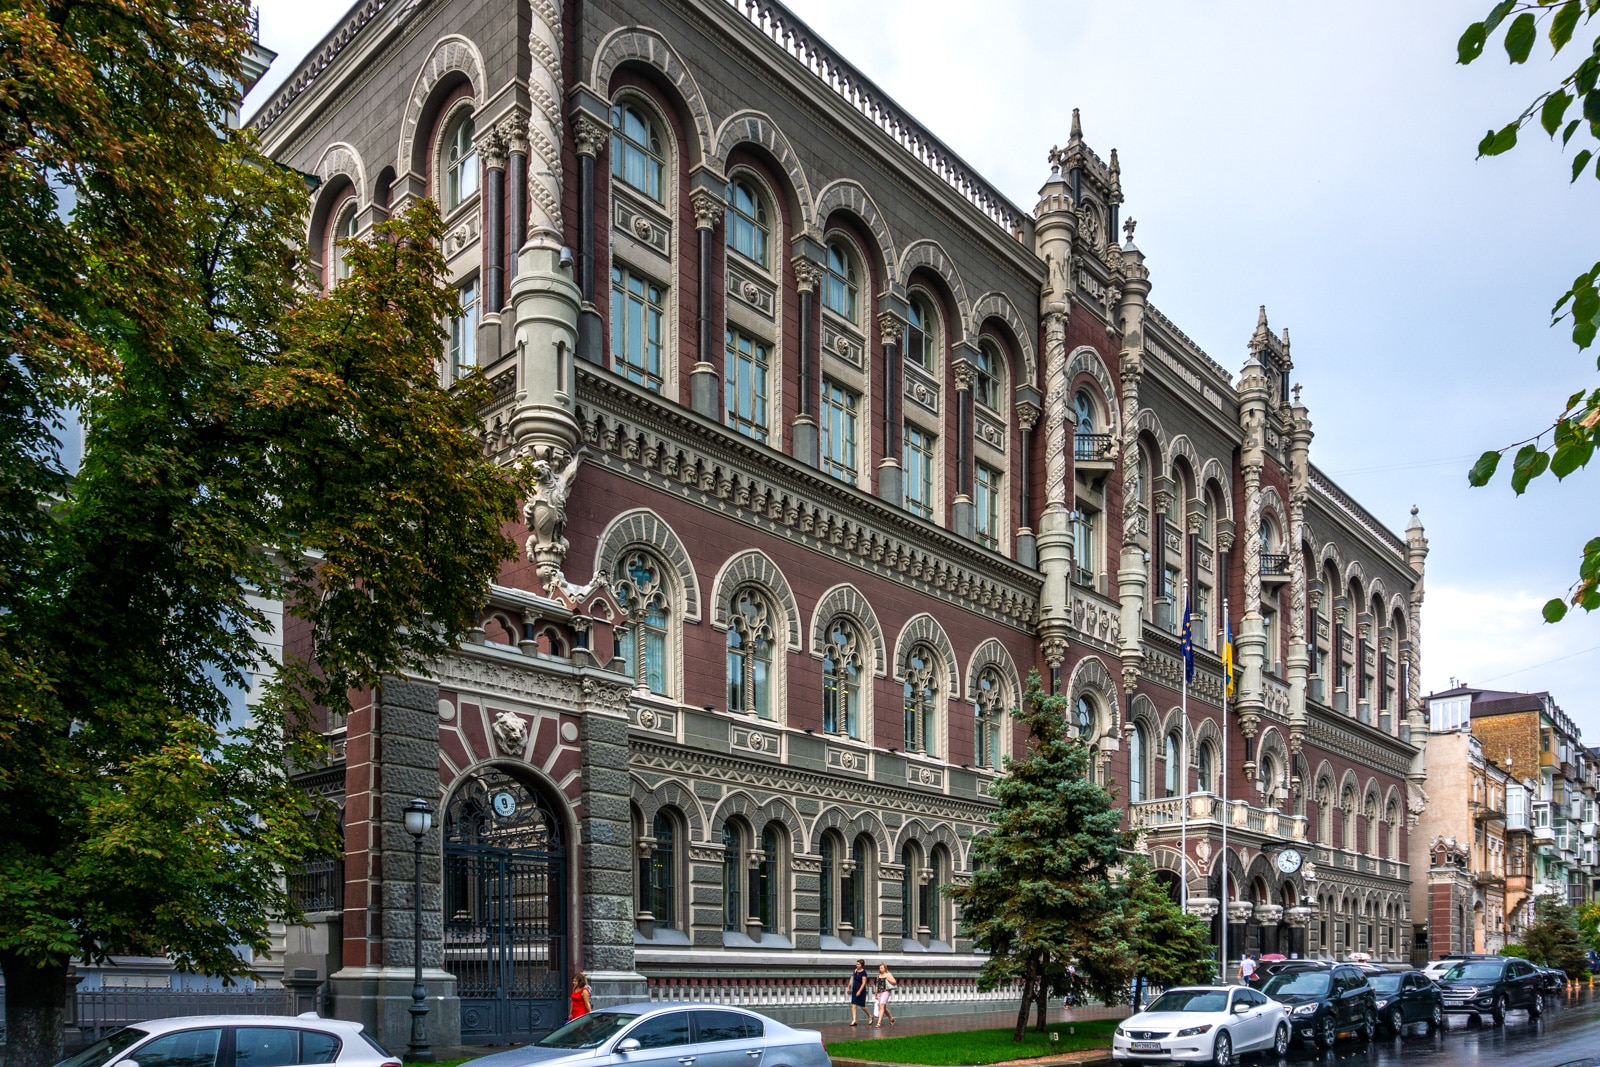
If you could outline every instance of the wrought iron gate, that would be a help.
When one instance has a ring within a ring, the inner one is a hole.
[[[456,977],[461,1013],[461,1040],[469,1044],[507,1044],[530,1040],[554,1029],[565,1020],[567,999],[566,867],[558,821],[533,791],[500,770],[483,770],[459,786],[447,806],[444,830],[444,967]]]

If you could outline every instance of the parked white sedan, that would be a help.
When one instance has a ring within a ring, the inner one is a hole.
[[[1172,989],[1162,994],[1144,1011],[1125,1019],[1114,1031],[1112,1051],[1115,1061],[1150,1060],[1213,1063],[1218,1067],[1232,1067],[1243,1054],[1264,1050],[1283,1057],[1291,1044],[1291,1029],[1284,1006],[1249,988],[1232,986],[1196,986]]]
[[[334,1067],[401,1067],[401,1062],[366,1035],[360,1023],[315,1017],[239,1016],[216,1015],[153,1020],[126,1027],[89,1046],[55,1067],[295,1067],[324,1064]]]

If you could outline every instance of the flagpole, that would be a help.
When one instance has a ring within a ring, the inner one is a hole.
[[[1221,921],[1220,938],[1222,983],[1227,985],[1228,927],[1228,903],[1227,834],[1229,814],[1227,799],[1228,737],[1228,677],[1232,670],[1231,631],[1228,600],[1225,595],[1222,602],[1224,621],[1225,664],[1223,676],[1223,694],[1221,704],[1222,732],[1220,780],[1221,814]]]
[[[1190,629],[1190,592],[1187,577],[1184,582],[1186,640],[1190,642],[1182,673],[1183,681],[1181,693],[1181,746],[1178,771],[1180,778],[1180,863],[1181,907],[1184,913],[1188,914],[1187,866],[1189,861],[1187,850],[1187,828],[1189,765],[1188,713],[1187,708],[1188,679],[1192,663],[1192,633]]]

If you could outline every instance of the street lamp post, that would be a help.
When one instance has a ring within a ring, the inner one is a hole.
[[[426,992],[422,979],[422,917],[421,896],[422,876],[421,871],[423,839],[431,826],[433,812],[423,798],[415,798],[403,809],[405,831],[412,835],[414,843],[414,885],[413,902],[414,924],[414,981],[411,1007],[411,1036],[406,1059],[421,1062],[432,1062],[433,1055],[426,1036],[425,1018],[429,1010],[426,1004]]]

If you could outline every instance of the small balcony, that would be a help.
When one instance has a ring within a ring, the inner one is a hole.
[[[1289,581],[1291,577],[1289,562],[1289,554],[1285,552],[1263,552],[1260,556],[1260,576],[1263,586],[1279,586]]]
[[[1532,832],[1535,842],[1544,845],[1553,845],[1555,842],[1555,831],[1553,827],[1547,825],[1543,826],[1536,825],[1532,828]]]
[[[1496,886],[1504,884],[1505,878],[1501,875],[1488,871],[1479,871],[1474,874],[1473,879],[1475,885],[1480,886]]]
[[[1074,466],[1077,471],[1102,476],[1111,472],[1115,466],[1113,434],[1105,433],[1093,433],[1077,432],[1074,436]]]
[[[1254,807],[1241,800],[1229,800],[1225,806],[1219,797],[1209,793],[1195,793],[1188,796],[1188,822],[1196,826],[1220,824],[1225,815],[1230,829],[1252,831],[1267,837],[1306,841],[1306,817],[1286,814],[1275,809]],[[1170,797],[1165,799],[1129,804],[1129,820],[1134,827],[1171,830],[1179,827],[1183,814],[1183,797]]]

